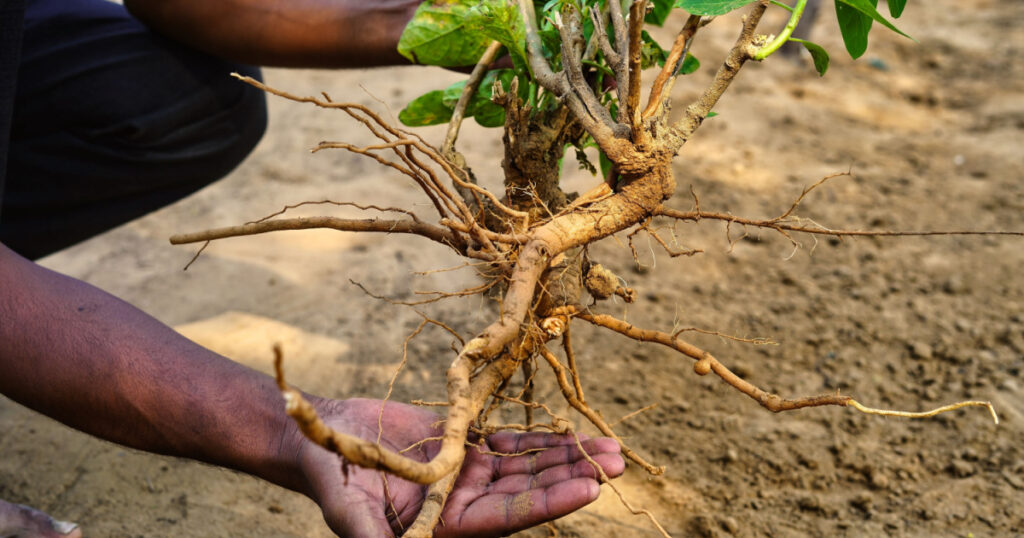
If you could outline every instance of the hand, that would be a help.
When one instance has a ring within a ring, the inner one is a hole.
[[[488,437],[481,448],[470,447],[456,483],[445,505],[436,536],[501,536],[569,514],[596,499],[599,493],[596,470],[580,453],[573,435],[562,436],[544,433],[500,433]],[[314,498],[319,504],[330,527],[341,536],[374,537],[400,535],[414,520],[424,499],[426,487],[377,471],[350,466],[346,483],[339,457],[306,440],[299,452],[300,465],[310,483]],[[438,415],[417,407],[389,402],[384,407],[382,445],[393,451],[399,451],[441,433]],[[337,430],[371,440],[377,440],[379,414],[382,402],[377,400],[322,401],[318,406],[323,420]],[[620,476],[625,466],[616,441],[606,438],[589,439],[580,435],[583,446],[609,477]],[[440,443],[432,440],[404,453],[409,457],[428,462],[437,452]],[[500,457],[492,453],[520,453],[532,449],[546,449],[518,456]]]

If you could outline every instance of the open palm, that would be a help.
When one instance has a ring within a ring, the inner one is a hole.
[[[599,493],[596,471],[579,451],[575,437],[542,433],[500,433],[487,438],[480,447],[469,447],[461,472],[445,506],[436,536],[501,536],[563,516],[595,500]],[[427,487],[372,470],[342,465],[339,457],[311,443],[306,443],[299,456],[329,526],[341,536],[374,537],[398,535],[412,523],[423,502]],[[438,415],[417,407],[388,402],[381,417],[381,444],[395,452],[414,447],[404,453],[409,457],[428,462],[437,452],[440,444],[435,441],[417,444],[441,433]],[[372,440],[378,437],[378,419],[382,402],[378,400],[353,399],[329,402],[320,409],[325,422],[337,430]],[[616,442],[606,438],[588,439],[581,436],[583,446],[609,477],[621,475],[625,465]]]

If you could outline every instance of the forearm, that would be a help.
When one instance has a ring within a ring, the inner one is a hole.
[[[285,434],[295,427],[284,413],[283,401],[272,379],[202,348],[132,306],[92,286],[35,265],[0,244],[0,391],[14,400],[80,430],[114,442],[149,451],[195,459],[244,471],[291,489],[308,493],[308,486],[302,482],[294,460],[295,447],[283,445],[295,436]]]
[[[353,67],[402,64],[409,63],[396,52],[398,38],[419,2],[415,0],[125,0],[125,5],[131,13],[156,30],[176,40],[221,57],[250,64],[298,67]]]

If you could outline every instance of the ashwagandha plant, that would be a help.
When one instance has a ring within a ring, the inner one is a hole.
[[[300,394],[285,384],[278,350],[277,373],[288,411],[309,438],[343,456],[348,463],[378,469],[430,487],[422,509],[406,536],[429,536],[438,523],[446,498],[465,456],[470,435],[510,428],[570,431],[569,422],[532,398],[532,383],[539,364],[548,364],[565,400],[601,432],[620,441],[625,456],[654,475],[664,471],[631,449],[586,401],[570,335],[573,322],[593,324],[638,341],[658,343],[693,359],[697,375],[713,373],[769,410],[777,412],[823,405],[848,406],[866,413],[924,417],[965,406],[987,406],[998,423],[990,403],[969,400],[919,414],[871,409],[840,393],[788,399],[767,392],[733,373],[710,353],[669,332],[639,328],[600,311],[600,302],[616,296],[631,304],[638,295],[591,255],[590,245],[613,234],[626,231],[631,248],[638,233],[646,233],[672,257],[696,254],[660,237],[652,222],[724,221],[730,225],[772,230],[795,242],[794,233],[833,236],[916,235],[992,233],[1022,235],[1016,232],[919,232],[834,230],[797,218],[795,211],[808,193],[834,176],[813,183],[776,218],[758,220],[703,209],[694,193],[694,210],[681,210],[664,205],[677,189],[671,163],[685,143],[695,134],[747,61],[764,61],[788,41],[799,41],[809,52],[820,75],[826,74],[830,56],[820,45],[791,37],[808,1],[692,0],[429,0],[422,4],[403,34],[398,50],[416,63],[453,67],[476,64],[467,80],[414,99],[398,116],[407,126],[449,123],[448,133],[439,150],[408,130],[391,125],[366,106],[336,102],[327,97],[297,97],[249,79],[244,80],[273,94],[345,112],[380,140],[364,147],[341,142],[322,142],[315,150],[337,148],[364,155],[407,176],[418,185],[436,214],[428,218],[405,209],[350,205],[396,213],[399,218],[282,218],[280,214],[239,226],[175,236],[171,242],[180,244],[281,230],[328,228],[345,231],[415,234],[444,245],[478,267],[482,285],[444,296],[492,295],[501,299],[495,320],[462,346],[447,371],[447,416],[438,454],[428,462],[416,461],[369,441],[330,430]],[[701,65],[688,51],[702,29],[718,16],[745,8],[738,37],[708,86],[670,122],[671,91],[676,80]],[[504,193],[483,189],[455,145],[462,121],[469,116],[484,126],[503,128]],[[874,22],[906,36],[876,9],[878,0],[835,0],[836,13],[847,50],[855,59],[864,52]],[[560,164],[569,149],[596,177],[593,188],[581,194],[564,192],[560,185]],[[664,49],[643,27],[663,24],[675,8],[688,14],[673,43]],[[500,403],[523,406],[527,418],[525,424],[494,426],[487,418]],[[778,35],[758,34],[758,27],[767,9],[787,10],[790,19]],[[511,377],[522,371],[524,391],[508,394]],[[899,18],[907,1],[888,0],[889,16]],[[660,68],[653,82],[644,92],[643,69]],[[589,163],[584,149],[594,147],[599,154],[598,166]],[[546,411],[549,421],[534,421],[536,410]]]

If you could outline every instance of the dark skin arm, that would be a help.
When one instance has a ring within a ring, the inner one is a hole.
[[[423,501],[425,487],[388,477],[391,499],[385,498],[381,472],[352,468],[347,481],[341,475],[337,457],[305,440],[284,412],[283,401],[272,379],[200,347],[134,307],[94,287],[35,265],[0,244],[0,393],[75,428],[113,442],[157,453],[185,457],[242,471],[306,495],[319,504],[330,527],[342,536],[380,537],[409,526]],[[219,56],[252,64],[317,67],[348,67],[407,63],[395,50],[397,39],[419,2],[388,0],[373,3],[354,0],[224,0],[126,0],[126,5],[142,20],[164,35]],[[538,448],[547,450],[518,457],[496,457],[471,448],[445,510],[439,536],[492,536],[510,533],[567,514],[594,500],[599,492],[594,469],[577,450],[575,438],[541,434],[499,435],[488,439],[483,451],[515,453]],[[381,442],[394,451],[438,435],[438,415],[408,405],[387,403]],[[326,422],[339,431],[377,440],[377,418],[383,402],[368,400],[328,400],[309,396]],[[610,476],[619,476],[625,467],[616,443],[609,439],[584,440],[584,447]],[[425,461],[437,453],[437,443],[426,443],[409,454]]]
[[[407,60],[396,52],[396,45],[403,29],[419,4],[418,0],[126,0],[124,4],[130,12],[152,28],[173,39],[223,58],[255,65],[291,67],[358,67],[409,64]]]
[[[305,439],[284,412],[283,400],[271,378],[200,347],[134,307],[90,285],[36,265],[0,244],[0,393],[75,428],[113,442],[148,451],[190,458],[242,471],[308,496],[319,504],[330,527],[342,536],[380,537],[398,526],[389,514],[380,472],[354,468],[345,482],[336,457]],[[457,484],[446,507],[439,536],[493,536],[515,531],[567,514],[594,500],[599,492],[594,470],[577,450],[574,438],[543,434],[501,435],[488,439],[488,451],[513,453],[532,448],[549,448],[541,453],[503,459],[470,449]],[[382,444],[396,451],[437,434],[438,416],[422,409],[390,402],[385,408]],[[377,418],[382,402],[371,400],[328,400],[310,397],[327,423],[341,431],[369,439],[377,438]],[[422,503],[425,487],[389,477],[393,505],[407,528]],[[625,467],[617,444],[611,439],[590,439],[583,444],[610,477],[620,475]],[[530,496],[530,511],[509,513],[505,508],[523,493]],[[426,461],[437,452],[436,442],[409,454]]]

